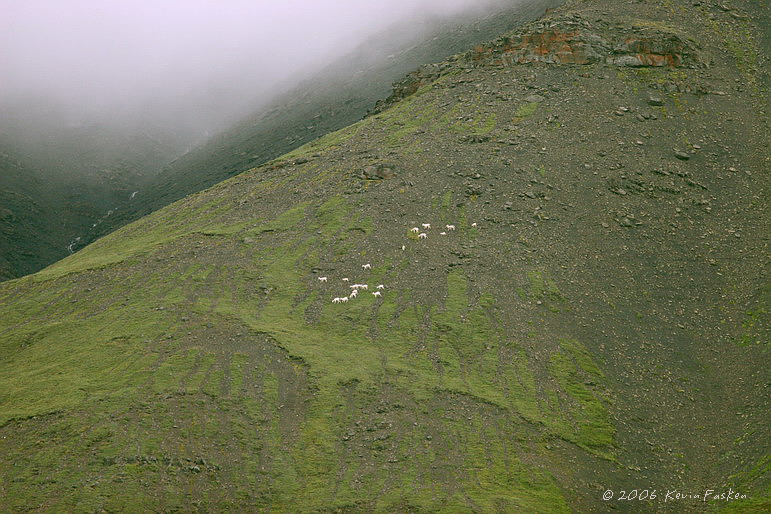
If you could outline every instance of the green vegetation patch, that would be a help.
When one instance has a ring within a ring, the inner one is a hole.
[[[517,123],[533,115],[538,109],[540,103],[534,102],[528,102],[518,107],[515,113],[513,122]]]
[[[387,134],[386,139],[386,144],[391,147],[397,147],[402,145],[414,134],[422,129],[427,129],[433,124],[439,113],[438,109],[435,103],[428,101],[417,101],[421,96],[432,88],[424,87],[412,96],[402,100],[377,116],[379,123],[383,125]]]
[[[316,153],[323,153],[338,147],[345,142],[354,137],[359,130],[369,122],[365,119],[339,130],[332,132],[299,147],[273,161],[273,164],[290,161]]]
[[[569,403],[576,403],[578,407],[568,408],[569,415],[568,424],[560,435],[566,439],[575,443],[586,450],[608,459],[613,458],[615,429],[611,422],[607,406],[608,400],[601,392],[605,377],[593,361],[585,348],[576,341],[564,340],[560,342],[560,349],[552,354],[550,364],[550,371],[563,391],[567,394]]]
[[[527,275],[529,290],[529,296],[532,300],[545,302],[547,307],[555,313],[559,310],[558,305],[565,302],[564,297],[553,279],[549,277],[545,271],[529,271]],[[521,288],[518,292],[521,297],[522,290]]]
[[[771,296],[771,285],[766,285],[761,288],[759,295],[759,299],[752,308],[746,311],[741,322],[741,334],[739,340],[740,346],[757,345],[763,344],[768,345],[769,341],[766,337],[769,324],[769,316],[767,308],[768,301]]]

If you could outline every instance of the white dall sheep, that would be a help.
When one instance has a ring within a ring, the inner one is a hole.
[[[371,270],[371,264],[368,263],[361,266],[365,270]]]
[[[349,279],[347,278],[342,278],[342,281],[345,282],[349,282]]]
[[[340,300],[344,303],[348,302],[348,297],[342,297]]]
[[[442,236],[446,236],[447,234],[447,232],[440,232],[441,237]]]
[[[358,295],[358,290],[354,290],[350,293],[349,298],[356,298]]]
[[[381,292],[380,291],[376,291],[371,294],[376,297],[380,297],[381,296]]]
[[[454,231],[456,227],[454,226],[456,225],[449,224],[445,226],[448,231]]]
[[[402,245],[401,249],[402,251],[406,250],[406,246],[404,245]]]
[[[366,284],[360,284],[360,288],[364,290],[368,290],[368,285]]]
[[[471,227],[477,227],[477,223],[475,223],[477,222],[473,223],[472,222]]]
[[[413,227],[410,232],[417,233],[421,230],[417,227]]]
[[[318,280],[321,282],[327,282],[327,277],[325,276],[321,276],[323,277],[318,277]]]
[[[427,238],[427,234],[425,233],[420,233],[419,236],[420,239],[425,239]]]
[[[378,290],[382,290],[384,289],[384,285],[382,284],[378,284],[380,285],[377,285],[376,289]]]
[[[332,298],[332,303],[341,303],[341,298],[337,297],[333,299]]]
[[[424,229],[430,229],[431,227],[430,223],[426,223],[422,224],[422,226]]]

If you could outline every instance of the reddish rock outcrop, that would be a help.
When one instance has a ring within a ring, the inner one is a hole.
[[[470,52],[469,57],[476,64],[510,65],[540,62],[552,64],[588,64],[599,62],[621,66],[669,66],[674,67],[695,63],[696,53],[693,43],[685,40],[665,27],[642,26],[631,24],[628,29],[611,28],[601,23],[592,24],[575,17],[565,19],[545,20],[527,27],[518,33],[495,41],[487,45],[479,45]]]
[[[509,66],[533,63],[542,63],[558,65],[584,65],[598,63],[628,67],[670,67],[693,66],[699,63],[696,42],[682,37],[679,33],[663,24],[646,23],[630,20],[628,25],[610,24],[600,21],[591,23],[577,15],[554,17],[554,12],[548,12],[545,18],[525,26],[516,32],[487,44],[477,46],[467,53],[451,58],[461,60],[472,66]],[[378,102],[372,112],[378,112],[390,105],[417,92],[420,88],[437,80],[449,66],[445,63],[425,65],[393,84],[393,93],[385,100]]]
[[[473,61],[497,64],[521,64],[533,62],[543,62],[561,64],[586,64],[600,60],[601,56],[596,52],[590,40],[586,38],[580,31],[562,31],[556,29],[540,32],[525,34],[515,38],[506,38],[502,45],[480,46],[476,47],[471,57]]]

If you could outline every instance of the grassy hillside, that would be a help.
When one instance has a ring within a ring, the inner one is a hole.
[[[413,511],[544,512],[768,510],[768,223],[765,208],[768,183],[767,78],[760,31],[767,6],[760,2],[638,2],[634,10],[609,0],[572,1],[519,31],[414,74],[415,93],[400,91],[381,112],[130,224],[35,275],[0,284],[0,460],[0,510],[15,511]],[[663,500],[668,490],[691,495],[730,488],[747,497],[733,501]],[[621,490],[656,490],[656,499],[617,501]],[[364,282],[369,288],[344,304],[331,303]],[[614,501],[601,500],[605,490],[614,490]]]

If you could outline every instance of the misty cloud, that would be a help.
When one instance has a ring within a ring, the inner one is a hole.
[[[0,0],[0,106],[17,106],[37,102],[54,105],[74,123],[107,116],[122,118],[149,112],[162,119],[199,124],[201,130],[214,129],[260,99],[268,97],[279,84],[316,71],[376,33],[403,23],[436,19],[501,3],[491,0],[153,0]]]

